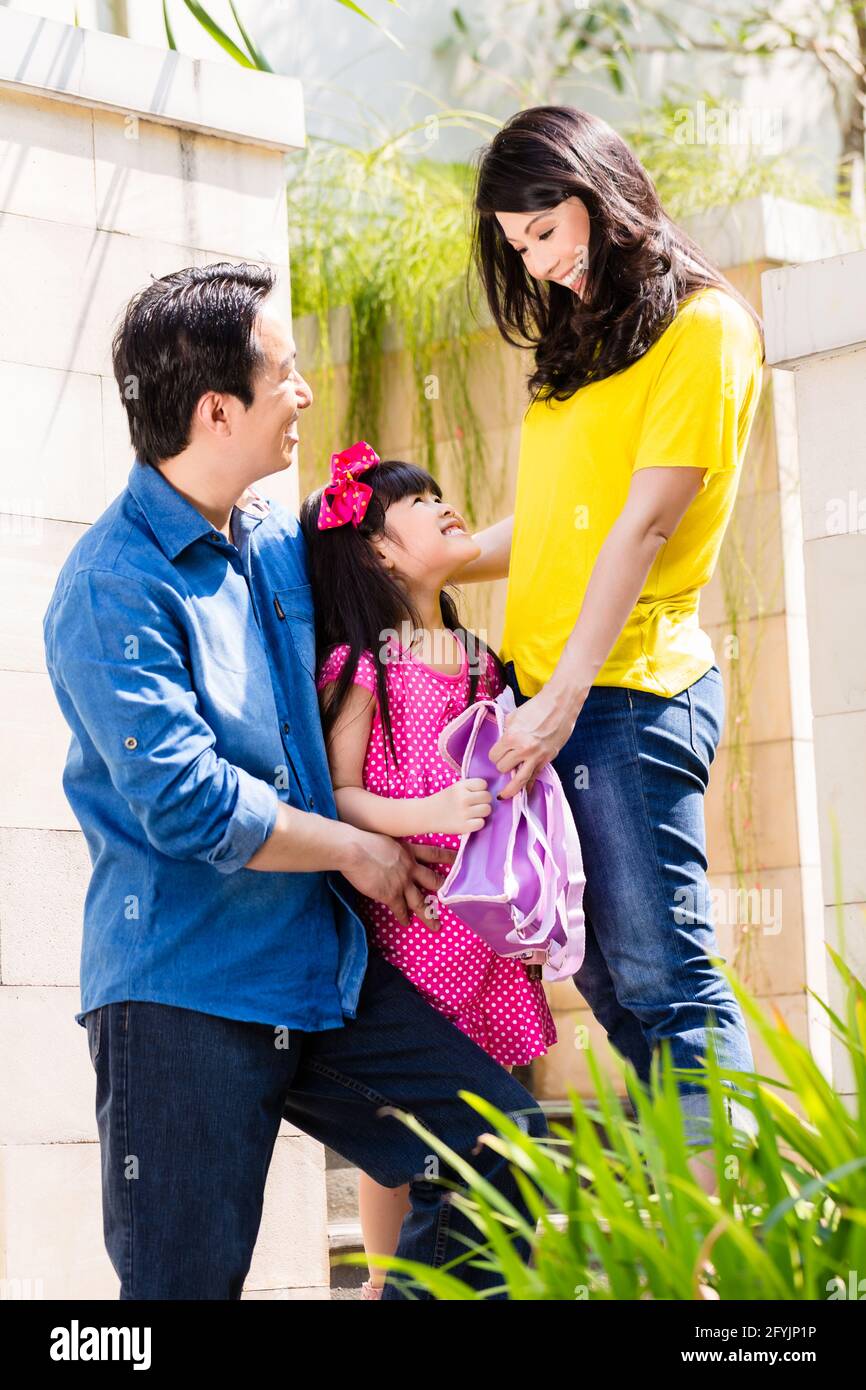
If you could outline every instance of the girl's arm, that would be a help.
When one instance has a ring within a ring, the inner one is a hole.
[[[512,515],[475,534],[474,539],[481,544],[482,550],[480,555],[465,565],[452,579],[457,583],[495,580],[508,577],[514,520]]]
[[[483,778],[464,779],[438,793],[418,798],[388,798],[369,792],[363,785],[363,768],[375,711],[375,697],[372,691],[358,684],[352,684],[328,741],[328,756],[337,809],[341,820],[361,829],[390,835],[395,838],[428,833],[462,834],[481,827],[491,808],[491,797]]]

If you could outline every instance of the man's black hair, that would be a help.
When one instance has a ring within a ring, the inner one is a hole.
[[[189,267],[154,280],[131,299],[112,341],[113,369],[128,420],[131,442],[139,459],[153,466],[180,453],[188,444],[194,406],[203,393],[212,390],[236,395],[247,408],[254,399],[253,377],[264,362],[253,331],[256,318],[276,279],[272,270],[254,264],[219,262],[200,267]]]

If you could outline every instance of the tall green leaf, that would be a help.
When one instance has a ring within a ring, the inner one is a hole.
[[[256,46],[248,34],[237,11],[233,0],[228,1],[236,24],[246,46],[255,67],[259,70],[269,72],[274,71],[261,51]]]
[[[257,64],[242,51],[217,23],[198,0],[183,0],[188,10],[205,30],[220,46],[231,57],[238,63],[246,67],[255,68]]]

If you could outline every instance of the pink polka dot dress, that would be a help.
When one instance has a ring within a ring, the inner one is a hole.
[[[365,898],[360,900],[371,946],[405,975],[433,1007],[437,1009],[502,1065],[525,1065],[558,1041],[541,980],[530,980],[522,962],[500,957],[449,908],[432,898],[436,918],[428,923],[415,914],[405,926],[384,905]],[[377,795],[403,799],[432,795],[459,779],[443,760],[436,745],[440,731],[469,705],[470,672],[465,648],[460,673],[448,674],[427,666],[395,642],[385,667],[390,716],[397,758],[396,766],[386,739],[378,699],[363,769],[364,788]],[[503,686],[489,653],[484,653],[486,668],[479,677],[475,700],[499,695]],[[348,645],[333,647],[322,666],[318,680],[319,688],[336,679],[348,655]],[[361,657],[353,681],[376,693],[375,665],[367,651]],[[404,837],[410,841],[458,848],[459,836],[442,833],[428,833]]]

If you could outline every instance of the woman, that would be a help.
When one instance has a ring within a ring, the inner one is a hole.
[[[664,212],[647,172],[612,128],[589,112],[552,105],[519,112],[481,153],[475,195],[474,259],[494,321],[506,342],[534,349],[533,398],[523,420],[514,516],[478,534],[483,553],[459,574],[459,581],[508,577],[503,655],[517,706],[492,754],[499,771],[514,771],[504,795],[514,795],[549,760],[562,779],[581,838],[586,876],[587,956],[574,981],[615,1046],[648,1082],[651,1053],[666,1039],[677,1068],[700,1068],[713,1043],[721,1066],[750,1072],[754,1065],[742,1013],[723,975],[706,957],[718,953],[707,883],[703,799],[724,720],[724,690],[710,639],[699,625],[699,593],[713,572],[731,512],[762,382],[763,332],[751,307]],[[708,1096],[698,1080],[681,1079],[680,1094],[689,1134],[706,1134]],[[756,1129],[746,1105],[728,1101],[732,1122],[748,1133]]]

